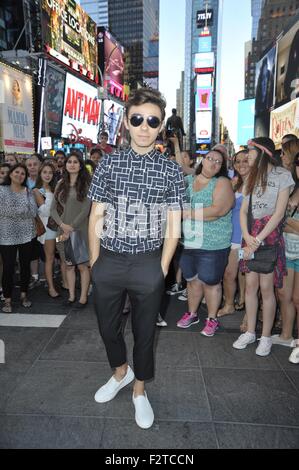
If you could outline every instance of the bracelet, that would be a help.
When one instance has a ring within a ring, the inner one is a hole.
[[[255,239],[259,244],[260,246],[262,243],[262,241],[257,237],[255,237]]]

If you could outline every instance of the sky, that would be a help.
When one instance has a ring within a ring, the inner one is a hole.
[[[222,39],[221,73],[220,113],[229,130],[230,136],[237,147],[237,124],[238,100],[244,99],[244,78],[245,44],[251,37],[251,0],[224,0]],[[184,68],[185,44],[185,0],[160,0],[160,57],[159,62],[160,83],[159,88],[167,100],[167,115],[171,114],[171,108],[176,107],[176,90],[179,86],[181,73]]]

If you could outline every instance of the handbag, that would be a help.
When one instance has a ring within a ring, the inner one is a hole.
[[[46,229],[39,215],[37,215],[35,216],[35,220],[36,236],[38,237],[42,236],[45,232],[46,234]]]
[[[41,219],[38,214],[34,217],[35,227],[36,237],[39,237],[46,233],[46,229]],[[30,209],[29,194],[28,189],[27,191],[27,197],[29,209]]]
[[[50,215],[48,219],[47,226],[48,228],[55,232],[57,231],[59,227],[57,223],[55,221]]]
[[[52,216],[49,216],[48,220],[47,225],[48,228],[55,232],[58,231],[59,226],[55,221]],[[56,209],[59,216],[61,216],[63,212],[63,207],[57,199],[56,202]]]
[[[74,266],[89,262],[89,254],[87,246],[84,238],[82,235],[81,231],[74,231],[70,233],[69,237],[64,243],[64,247],[65,259],[67,266]]]
[[[268,274],[273,272],[277,261],[277,256],[278,254],[276,245],[261,245],[254,254],[254,259],[246,261],[247,266],[249,269],[251,271],[264,274]],[[252,193],[250,196],[248,211],[248,218],[247,220],[249,233],[251,233],[253,217],[252,210]]]

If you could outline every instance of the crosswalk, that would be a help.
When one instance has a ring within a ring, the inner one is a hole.
[[[62,323],[66,317],[66,315],[57,315],[35,314],[24,314],[14,313],[12,314],[0,314],[0,326],[11,327],[21,327],[52,328],[58,328]]]

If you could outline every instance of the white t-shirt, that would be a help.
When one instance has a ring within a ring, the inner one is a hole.
[[[267,182],[267,186],[264,194],[261,187],[256,187],[253,193],[252,200],[252,213],[254,219],[260,219],[266,216],[271,216],[275,211],[276,206],[279,193],[287,188],[292,189],[295,184],[292,175],[289,171],[282,167],[273,167],[268,174]],[[249,201],[249,195],[245,198]]]

